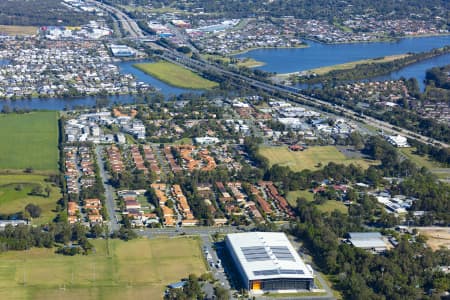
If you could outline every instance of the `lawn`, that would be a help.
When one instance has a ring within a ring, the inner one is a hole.
[[[54,249],[44,249],[34,248],[28,251],[13,251],[0,254],[0,299],[132,299],[161,299],[166,285],[186,277],[191,273],[201,274],[206,271],[198,239],[186,238],[162,239],[141,239],[125,242],[118,240],[110,240],[108,252],[105,240],[92,240],[96,248],[96,253],[85,256],[77,256],[71,257],[54,254]]]
[[[363,168],[368,168],[371,164],[375,164],[376,162],[370,160],[349,158],[342,154],[335,146],[319,146],[311,147],[301,152],[296,152],[290,151],[286,146],[282,146],[278,147],[261,147],[259,151],[265,157],[269,160],[270,166],[277,164],[283,166],[287,166],[291,168],[291,170],[296,172],[307,169],[316,170],[326,165],[330,162],[335,162],[335,163],[348,165],[352,163],[360,166]],[[322,165],[319,167],[319,162]]]
[[[30,203],[36,204],[42,209],[42,213],[40,217],[33,220],[33,224],[42,224],[51,222],[55,216],[54,210],[57,202],[61,197],[60,189],[43,180],[47,177],[46,176],[29,174],[13,175],[0,175],[0,213],[5,214],[12,214],[23,211],[26,205]],[[29,195],[32,189],[39,184],[44,188],[47,186],[51,186],[51,191],[49,197]]]
[[[158,79],[167,83],[173,86],[190,89],[211,89],[218,86],[218,83],[208,80],[189,70],[181,66],[172,63],[166,62],[160,61],[162,62],[150,63],[140,63],[133,65],[138,69],[157,78]]]
[[[415,163],[419,168],[424,167],[431,171],[435,175],[439,178],[445,179],[450,177],[450,168],[446,168],[442,166],[442,164],[429,158],[428,154],[423,156],[416,154],[414,154],[415,148],[399,148],[399,151],[410,160]]]
[[[50,112],[34,112],[23,114],[0,114],[0,169],[24,169],[30,167],[36,170],[42,170],[56,172],[58,159],[58,113],[54,111]]]
[[[322,212],[331,212],[335,210],[337,210],[343,213],[348,213],[348,208],[340,201],[332,200],[328,200],[324,203],[316,206]],[[314,194],[311,192],[304,190],[300,190],[296,191],[289,191],[286,198],[291,206],[296,207],[297,205],[297,199],[301,197],[305,198],[307,201],[311,201],[312,202],[314,198]]]
[[[38,28],[33,26],[16,26],[4,25],[0,25],[0,33],[2,33],[13,36],[14,35],[36,35],[38,30]]]

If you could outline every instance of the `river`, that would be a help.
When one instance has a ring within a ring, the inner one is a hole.
[[[91,96],[86,97],[69,98],[40,98],[11,100],[0,100],[0,110],[6,104],[11,108],[47,110],[61,110],[84,106],[85,107],[93,107],[96,103],[96,98]],[[141,81],[149,84],[154,87],[167,98],[185,93],[201,93],[201,90],[193,90],[174,87],[167,84],[137,69],[132,66],[136,61],[127,61],[118,63],[119,68],[122,73],[132,74],[136,77],[136,81]],[[120,95],[118,96],[109,96],[109,104],[122,103],[126,104],[131,103],[135,103],[136,99],[135,95]],[[0,66],[9,63],[5,60],[0,60]],[[150,62],[148,61],[138,61],[139,62]]]

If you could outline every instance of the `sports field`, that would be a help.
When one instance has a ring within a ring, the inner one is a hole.
[[[217,83],[206,79],[191,71],[178,65],[167,62],[161,62],[151,63],[141,63],[133,65],[140,70],[155,77],[160,80],[165,82],[173,86],[190,89],[210,89],[219,85]]]
[[[58,113],[54,111],[49,112],[34,112],[23,114],[0,114],[0,169],[23,169],[31,167],[36,170],[42,170],[54,172],[57,171],[58,151],[58,125],[57,123]]]
[[[5,214],[12,214],[22,212],[27,204],[32,203],[38,205],[42,211],[40,218],[33,219],[33,224],[40,224],[49,223],[54,219],[56,203],[61,197],[60,189],[57,187],[52,185],[48,182],[44,181],[47,176],[30,174],[0,174],[0,213]],[[49,197],[30,195],[29,194],[35,185],[41,185],[43,190],[48,185],[51,189]]]
[[[125,242],[118,240],[109,240],[109,248],[105,240],[91,240],[96,248],[96,253],[85,256],[64,256],[55,254],[53,249],[46,249],[34,248],[28,251],[13,251],[0,254],[0,299],[121,299],[162,299],[164,289],[167,284],[176,282],[192,273],[199,275],[206,271],[198,239],[178,238],[173,239],[163,238],[153,240],[141,239]]]
[[[261,147],[259,151],[265,157],[269,160],[270,166],[276,164],[290,167],[292,171],[300,171],[305,169],[316,170],[326,165],[330,162],[347,165],[352,164],[358,165],[364,168],[368,168],[371,164],[375,164],[377,162],[371,160],[363,159],[348,158],[343,154],[334,146],[319,146],[311,147],[301,152],[296,152],[290,151],[286,146],[281,146],[279,147]]]

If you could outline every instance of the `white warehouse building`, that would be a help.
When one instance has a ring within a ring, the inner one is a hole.
[[[312,268],[304,263],[284,233],[276,232],[250,232],[244,233],[228,234],[225,240],[226,245],[237,269],[241,276],[245,288],[254,293],[275,292],[296,292],[300,290],[309,290],[313,288],[314,277]]]

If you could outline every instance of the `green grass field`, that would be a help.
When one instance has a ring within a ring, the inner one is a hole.
[[[110,240],[108,248],[105,240],[92,240],[96,248],[96,253],[85,256],[64,256],[55,254],[53,249],[44,249],[34,248],[28,251],[13,251],[0,254],[0,299],[102,299],[162,299],[164,289],[167,284],[178,281],[192,273],[199,275],[206,271],[200,248],[199,240],[190,238],[178,238],[174,239],[162,238],[153,240],[141,239],[125,242],[118,240]]]
[[[58,128],[57,123],[58,113],[54,111],[50,112],[35,112],[24,114],[0,114],[0,169],[24,169],[30,167],[37,170],[44,170],[53,172],[57,171],[58,151]]]
[[[399,148],[399,151],[403,154],[409,159],[413,162],[419,167],[424,167],[431,170],[432,169],[441,168],[442,166],[439,162],[431,160],[428,155],[422,156],[419,155],[414,153],[415,149],[416,148]]]
[[[138,69],[159,79],[173,86],[190,89],[211,89],[218,86],[217,83],[206,79],[191,71],[178,65],[167,62],[161,62],[151,63],[141,63],[133,65]]]
[[[328,200],[324,203],[316,206],[322,212],[331,212],[335,210],[335,209],[343,213],[348,213],[348,208],[342,202],[334,200]],[[300,190],[296,191],[289,191],[286,198],[291,206],[296,207],[298,198],[302,197],[311,202],[314,200],[314,194],[311,192],[304,190]]]
[[[429,158],[429,156],[428,155],[422,156],[415,154],[414,155],[415,148],[399,148],[399,151],[410,160],[415,163],[419,168],[424,167],[431,171],[431,172],[439,178],[446,179],[450,177],[450,168],[443,167],[442,164]]]
[[[54,210],[56,206],[56,202],[61,198],[60,188],[53,186],[43,180],[47,177],[46,176],[29,174],[11,175],[2,174],[4,175],[0,175],[0,212],[3,214],[11,214],[23,211],[26,205],[30,203],[36,204],[42,209],[42,213],[40,217],[33,220],[33,224],[42,224],[51,222],[55,216]],[[34,196],[28,195],[36,184],[40,184],[44,189],[47,185],[51,187],[50,197]]]
[[[348,158],[343,154],[334,146],[320,146],[310,147],[302,152],[296,152],[290,151],[286,146],[281,146],[279,147],[261,147],[259,151],[265,157],[269,160],[270,166],[277,164],[282,166],[286,166],[290,167],[292,171],[299,171],[307,169],[314,170],[320,169],[318,165],[320,162],[324,166],[331,162],[348,165],[352,163],[360,166],[363,168],[367,168],[372,164],[377,163],[374,161],[363,159],[356,159]]]

